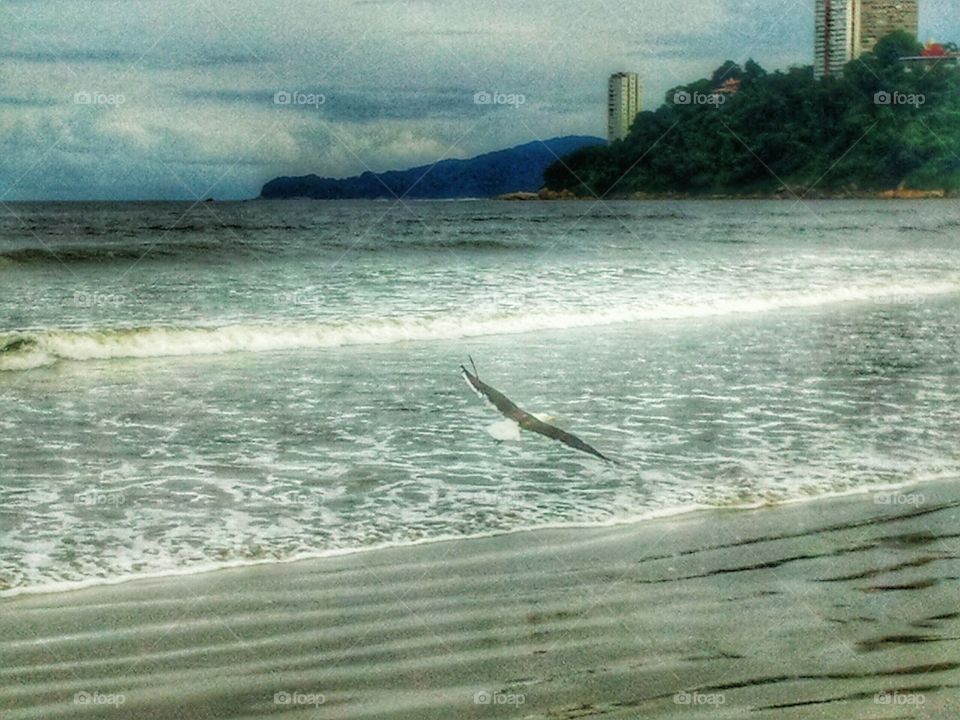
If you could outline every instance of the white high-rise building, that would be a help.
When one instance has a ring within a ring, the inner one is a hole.
[[[631,125],[641,109],[641,92],[638,75],[634,73],[621,72],[613,75],[609,78],[608,93],[608,140],[612,142],[623,139],[628,135]]]
[[[817,78],[839,73],[848,62],[860,55],[861,41],[861,0],[816,0],[815,41],[815,56],[814,71]]]

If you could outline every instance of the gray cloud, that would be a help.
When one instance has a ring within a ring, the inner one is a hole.
[[[67,49],[60,51],[44,49],[32,50],[0,50],[0,60],[12,62],[77,65],[90,64],[106,64],[117,67],[141,64],[148,68],[211,67],[262,63],[264,59],[250,54],[230,53],[216,53],[210,54],[202,52],[191,54],[163,56],[157,54],[100,50]]]
[[[134,53],[128,53],[112,50],[98,50],[68,49],[57,51],[42,48],[30,50],[0,50],[0,59],[32,63],[134,63],[141,57]]]
[[[30,98],[0,95],[0,106],[16,107],[27,108],[31,107],[36,108],[51,107],[57,104],[56,100],[50,99]]]
[[[394,120],[454,119],[472,115],[481,115],[502,110],[495,106],[475,105],[474,96],[478,91],[476,87],[461,86],[441,89],[405,90],[378,89],[360,90],[329,86],[301,87],[285,85],[246,91],[189,89],[180,93],[186,100],[200,102],[217,102],[229,105],[247,105],[251,108],[264,109],[283,113],[298,112],[329,122],[348,123],[366,123]],[[278,107],[275,102],[275,94],[280,91],[310,93],[323,96],[323,104]]]

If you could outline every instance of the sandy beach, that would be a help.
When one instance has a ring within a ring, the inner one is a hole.
[[[956,483],[939,481],[891,493],[842,497],[756,510],[707,511],[626,526],[532,532],[361,553],[322,560],[250,567],[53,594],[8,598],[0,603],[0,715],[5,720],[76,717],[93,718],[411,718],[951,718],[960,715],[960,557],[957,552],[960,497]]]

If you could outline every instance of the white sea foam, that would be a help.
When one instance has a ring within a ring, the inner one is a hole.
[[[57,593],[124,584],[128,582],[197,575],[224,570],[334,558],[369,552],[458,541],[470,541],[535,532],[558,530],[587,530],[634,525],[641,522],[662,521],[702,512],[744,512],[767,507],[787,506],[841,498],[891,492],[911,488],[922,488],[926,482],[959,480],[952,474],[943,474],[893,483],[881,483],[811,496],[796,496],[775,500],[770,499],[717,505],[695,503],[650,509],[639,512],[619,515],[598,521],[551,522],[508,529],[496,529],[468,534],[446,534],[396,542],[384,542],[357,547],[338,548],[296,553],[284,558],[252,559],[204,562],[147,572],[132,572],[103,577],[91,577],[80,580],[66,580],[58,582],[41,582],[0,590],[0,598]]]
[[[899,302],[904,297],[919,298],[960,292],[960,282],[954,280],[920,285],[875,285],[816,292],[791,292],[734,298],[719,298],[705,301],[626,305],[576,310],[504,313],[472,316],[467,312],[395,319],[362,319],[348,323],[326,322],[289,324],[271,323],[238,324],[216,327],[152,327],[70,330],[47,330],[0,335],[0,371],[22,371],[51,365],[60,360],[78,361],[221,354],[240,352],[260,352],[455,339],[590,327],[649,321],[678,320],[741,314],[757,314],[780,310],[810,308],[841,303],[891,300]],[[18,341],[25,341],[4,352],[3,348]]]

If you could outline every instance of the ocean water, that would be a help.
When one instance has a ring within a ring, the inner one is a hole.
[[[9,594],[253,562],[265,562],[538,527],[614,523],[695,509],[786,502],[960,475],[960,202],[936,202],[438,203],[36,204],[11,205],[0,222],[0,591]],[[473,394],[458,375],[470,354],[484,379],[529,411],[545,414],[619,462],[607,464],[534,434],[501,443],[490,432],[501,418]]]

